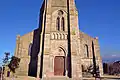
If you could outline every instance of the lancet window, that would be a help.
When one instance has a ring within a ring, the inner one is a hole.
[[[85,45],[85,50],[84,55],[87,59],[89,56],[89,54],[88,45]]]
[[[61,10],[58,11],[58,16],[56,22],[56,29],[59,31],[65,31],[65,20],[63,16],[63,11]]]

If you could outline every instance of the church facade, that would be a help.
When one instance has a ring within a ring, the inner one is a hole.
[[[89,69],[88,68],[92,65],[93,67],[96,66],[98,67],[100,76],[104,75],[103,74],[102,60],[100,54],[100,48],[97,37],[95,38],[91,37],[84,33],[79,30],[78,17],[78,12],[75,5],[75,1],[73,0],[44,0],[42,6],[40,10],[39,21],[39,27],[31,32],[28,33],[22,36],[18,35],[17,36],[16,43],[15,56],[20,58],[21,60],[19,66],[19,67],[16,72],[16,75],[21,76],[30,76],[43,78],[44,77],[51,77],[60,76],[72,78],[76,77],[77,78],[82,78],[87,76],[85,75],[89,75],[91,74],[87,74]]]

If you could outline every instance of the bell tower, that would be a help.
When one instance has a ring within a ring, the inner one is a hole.
[[[69,13],[71,24],[70,23],[71,27],[71,30],[75,29],[74,30],[74,31],[79,30],[78,25],[78,12],[75,5],[75,1],[74,0],[47,0],[47,7],[46,5],[47,9],[47,12],[46,12],[48,16],[46,18],[47,24],[45,25],[50,27],[46,27],[46,33],[50,32],[51,31],[56,31],[57,29],[56,28],[57,24],[59,27],[59,24],[61,29],[64,25],[65,32],[66,30],[67,32],[67,26],[68,28],[67,23],[67,19],[68,13],[67,8],[68,10],[68,5],[69,4],[69,8],[70,14]],[[67,2],[68,1],[70,2],[68,4]],[[62,23],[63,20],[64,23]],[[59,20],[60,17],[60,22]],[[49,19],[48,17],[49,15]],[[62,20],[61,18],[62,16]],[[58,24],[57,22],[58,20]]]
[[[40,66],[40,68],[38,65],[38,75],[39,73],[41,78],[46,76],[50,76],[48,75],[49,73],[52,74],[54,77],[56,72],[56,74],[61,74],[62,76],[66,76],[70,78],[75,75],[76,77],[75,71],[76,73],[76,69],[71,68],[77,65],[76,63],[71,63],[74,62],[74,57],[72,60],[71,58],[73,57],[72,54],[78,54],[79,52],[72,48],[75,47],[70,44],[78,44],[78,40],[77,38],[79,35],[78,17],[78,12],[76,8],[74,0],[44,0],[43,4],[41,8],[40,15],[40,22],[39,27],[41,32],[40,35],[41,36],[40,41],[40,50],[38,58],[38,62]],[[61,71],[63,70],[64,74],[62,72],[60,73],[57,68],[58,68],[56,64],[57,61],[63,63],[63,66],[60,67]],[[62,49],[64,53],[64,55],[62,55],[60,48],[61,49]],[[63,58],[59,58],[62,56],[65,59],[61,60]],[[74,37],[74,41],[73,39]],[[39,61],[40,59],[40,63]]]
[[[79,34],[78,17],[78,12],[76,8],[74,0],[44,0],[42,6],[40,10],[39,27],[40,38],[39,39],[39,51],[38,56],[35,61],[39,63],[34,65],[37,65],[37,71],[35,74],[41,78],[48,76],[65,76],[71,78],[77,76],[81,77],[80,68],[80,63],[78,66],[79,60],[75,58],[78,58],[73,56],[77,55],[75,56],[79,55],[79,50],[75,49],[74,47],[80,48],[79,47],[79,42],[78,38]],[[33,68],[29,69],[31,70],[29,75],[31,76]],[[58,64],[60,63],[61,65]]]

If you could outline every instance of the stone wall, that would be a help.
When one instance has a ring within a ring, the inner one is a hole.
[[[17,69],[16,74],[21,75],[28,75],[28,68],[30,60],[29,49],[30,42],[31,44],[33,40],[33,32],[31,32],[22,36],[18,35],[17,38],[16,45],[15,56],[20,58],[21,59],[20,61],[20,65],[18,66],[21,66]]]
[[[67,5],[67,0],[48,0],[47,8],[46,19],[44,19],[45,13],[44,15],[44,11],[45,10],[41,9],[40,19],[40,23],[39,26],[40,30],[34,30],[34,31],[24,35],[25,36],[17,36],[16,47],[15,56],[19,57],[21,58],[20,67],[17,72],[16,74],[21,75],[28,75],[28,66],[31,60],[31,65],[33,65],[34,66],[30,69],[32,70],[31,72],[32,74],[32,71],[37,70],[36,67],[38,61],[38,70],[37,74],[41,73],[40,72],[40,69],[42,65],[40,62],[42,61],[42,52],[44,52],[43,55],[43,77],[50,76],[47,74],[52,74],[53,77],[54,75],[54,60],[55,56],[65,56],[67,59],[68,53],[68,26]],[[100,54],[100,50],[98,40],[97,38],[93,38],[84,33],[80,31],[79,32],[78,16],[78,12],[76,9],[74,0],[70,0],[70,25],[71,47],[71,54],[72,74],[73,78],[78,77],[76,78],[81,78],[82,76],[82,65],[88,66],[92,64],[93,64],[93,58],[92,41],[94,44],[96,61],[99,66],[100,70],[100,74],[102,75],[102,60]],[[60,27],[60,30],[57,30],[56,25],[57,25],[56,23],[57,17],[64,17],[65,22],[64,25],[65,29],[63,32]],[[32,41],[33,44],[31,56],[31,58],[28,54],[29,46]],[[65,63],[66,66],[69,61],[66,60]],[[43,36],[44,30],[45,28],[45,36]],[[59,15],[59,12],[62,12],[62,15]],[[87,46],[87,52],[84,50],[86,50],[85,46]],[[85,55],[85,52],[88,53],[88,56]],[[62,50],[60,53],[59,49],[63,49]],[[66,75],[67,73],[68,72],[66,68]],[[44,7],[45,6],[43,3],[43,9]],[[44,20],[46,21],[44,25]]]
[[[94,50],[96,61],[96,63],[99,67],[100,71],[100,75],[103,75],[103,71],[102,60],[100,54],[100,47],[98,42],[98,38],[93,38],[84,33],[80,31],[80,38],[79,36],[80,44],[80,51],[81,57],[82,65],[87,66],[91,66],[89,65],[93,64],[93,55],[92,44],[92,40],[94,44]],[[85,45],[89,46],[88,47],[88,52],[89,56],[87,57],[83,54],[85,54]]]

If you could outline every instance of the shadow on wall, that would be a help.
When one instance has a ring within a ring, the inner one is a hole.
[[[37,68],[38,60],[38,56],[40,49],[40,42],[41,36],[40,35],[42,31],[42,30],[43,16],[45,4],[45,1],[44,1],[40,10],[39,21],[39,28],[35,30],[34,31],[33,42],[30,55],[30,61],[29,65],[28,76],[37,77]],[[39,65],[43,66],[43,64],[41,64]],[[42,56],[41,57],[42,59]],[[40,69],[40,71],[41,71],[41,70]]]
[[[33,42],[32,46],[31,51],[30,57],[31,55],[30,60],[28,73],[28,76],[37,77],[37,69],[38,59],[38,55],[40,47],[39,43],[40,45],[40,29],[39,28],[35,30],[34,31]]]

